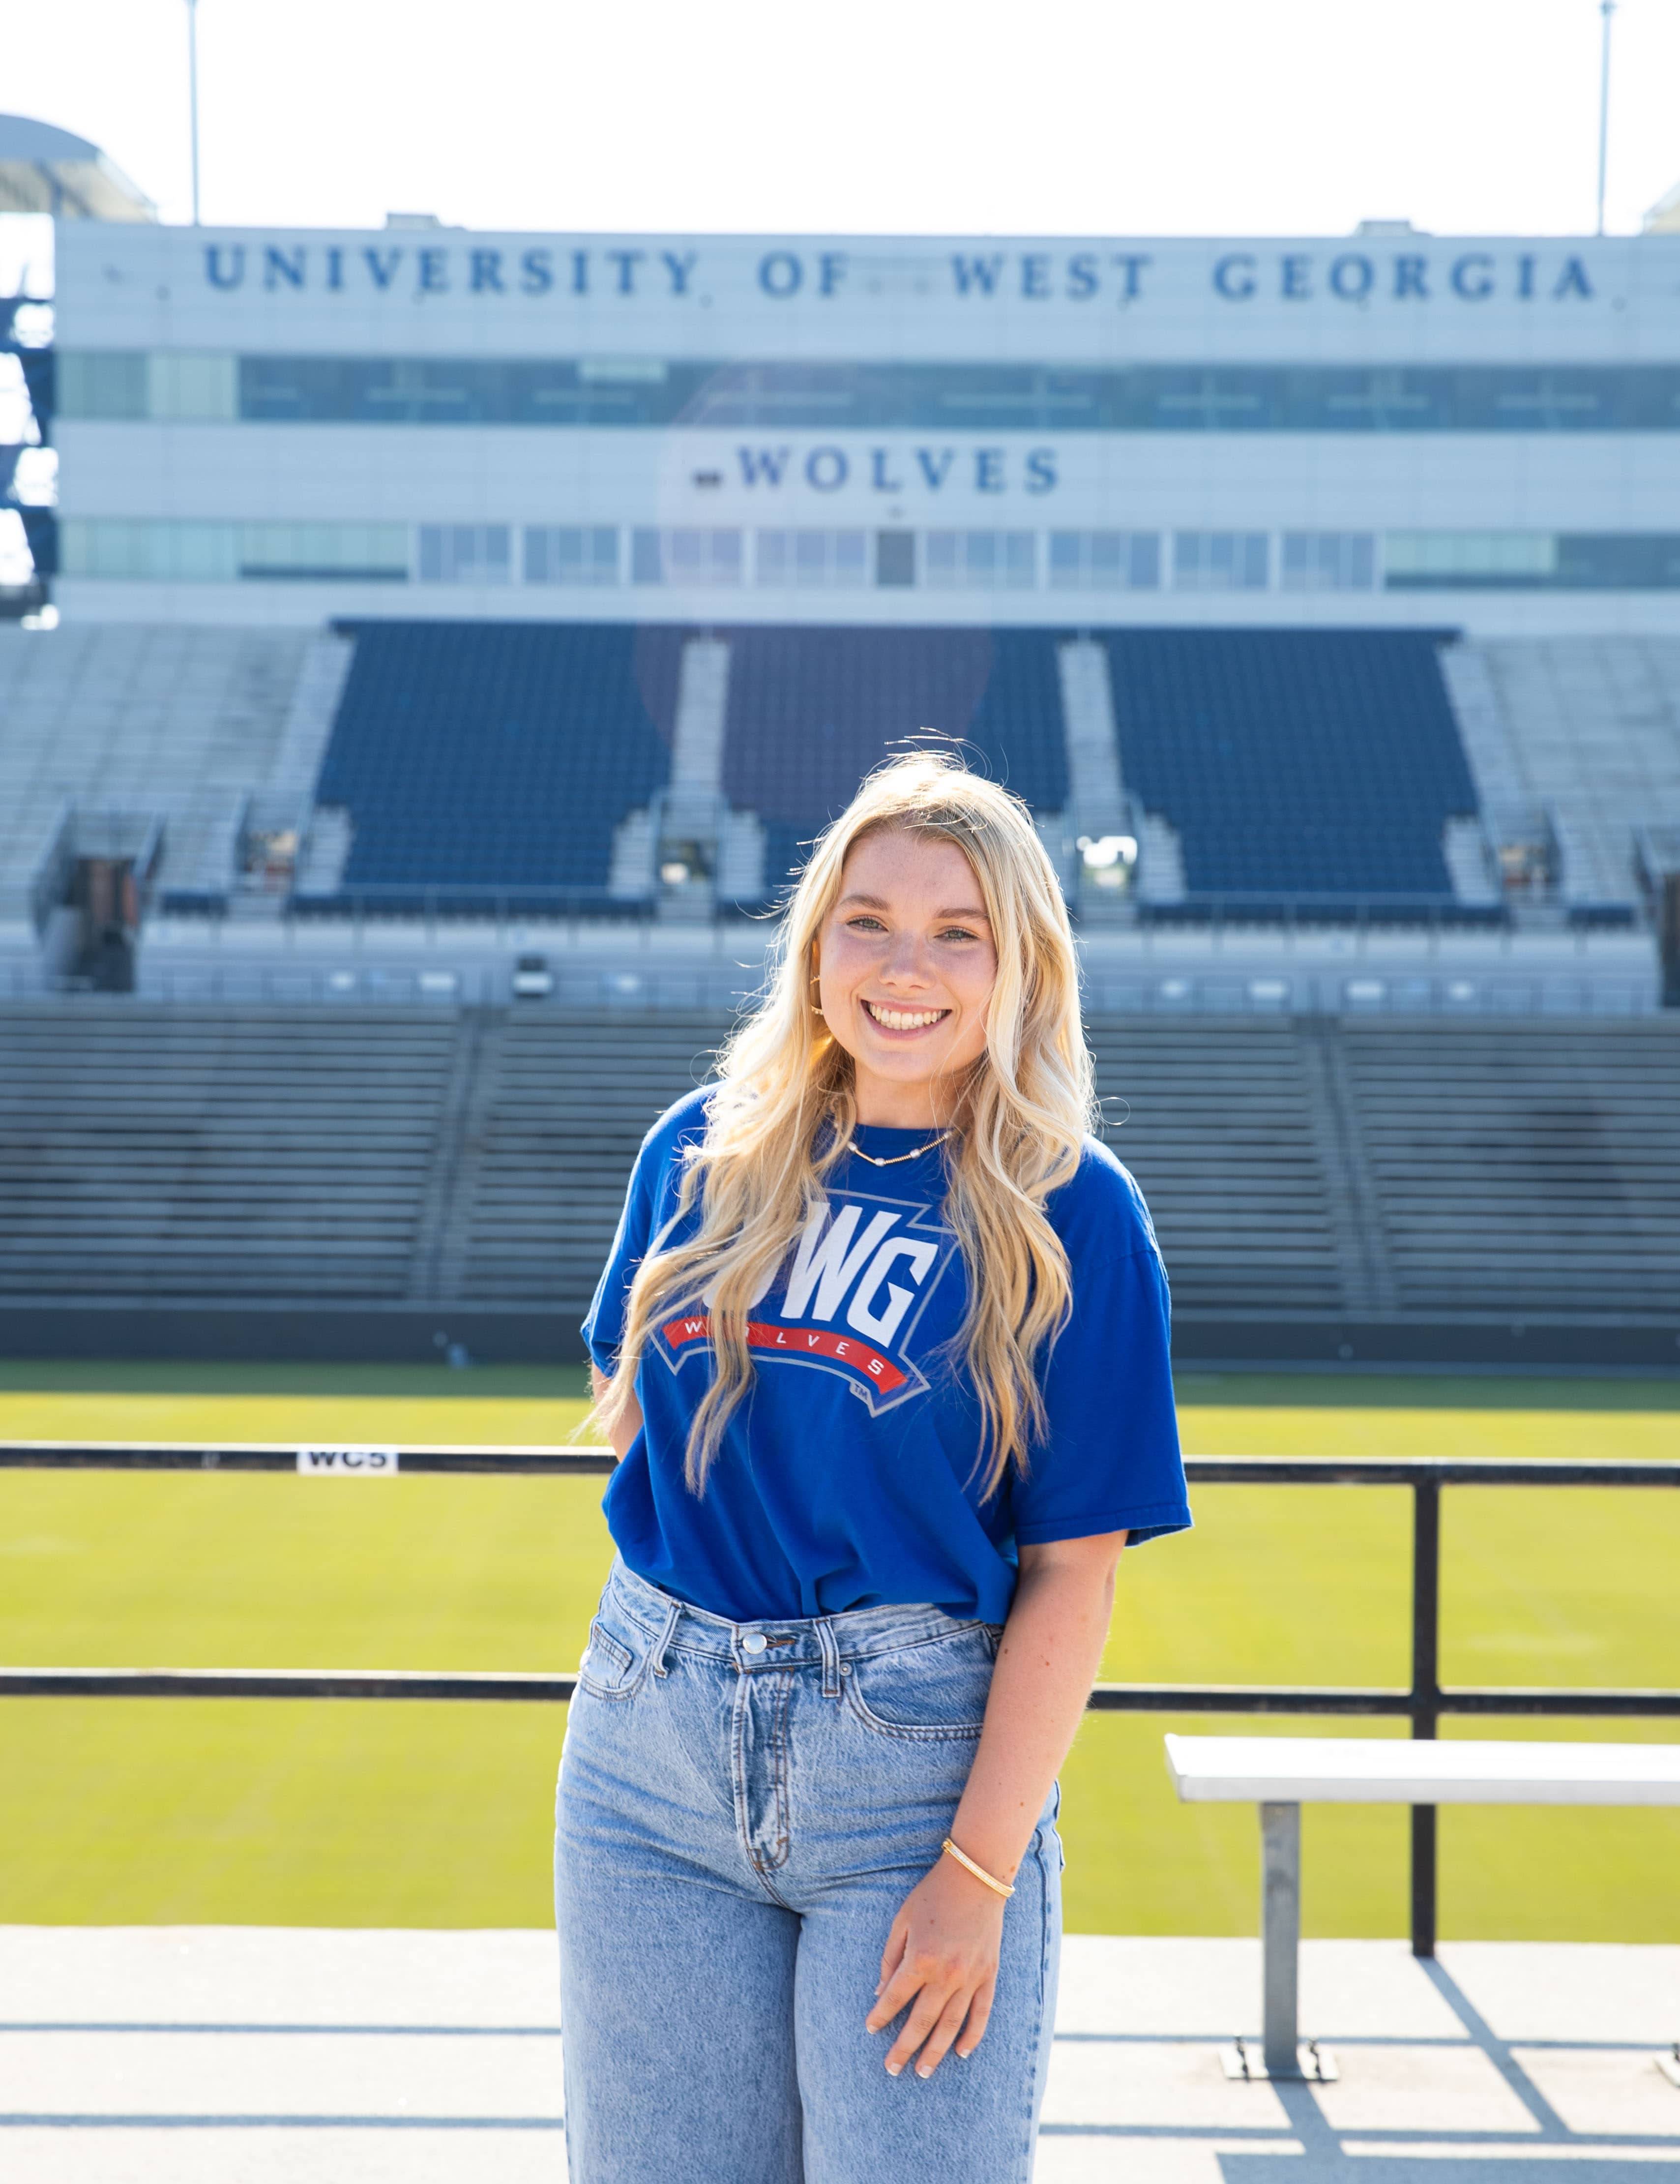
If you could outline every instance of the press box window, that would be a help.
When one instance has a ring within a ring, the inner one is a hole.
[[[281,581],[407,581],[409,536],[403,525],[242,523],[194,520],[70,518],[60,526],[61,567],[68,576],[172,582]]]
[[[619,582],[618,532],[614,526],[526,526],[524,534],[524,575],[526,583],[588,586],[613,585]]]
[[[1544,587],[1555,582],[1558,564],[1558,541],[1554,533],[1513,532],[1404,532],[1387,533],[1384,549],[1385,583],[1388,589],[1456,586],[1517,588]]]
[[[915,538],[913,531],[885,531],[876,533],[876,583],[878,588],[914,588],[915,581]]]
[[[408,580],[407,540],[403,526],[392,525],[264,522],[239,526],[240,577],[269,581],[331,582],[347,577],[391,581]]]
[[[761,530],[756,533],[754,550],[756,582],[761,587],[845,588],[867,583],[867,534],[862,531],[793,530]]]
[[[1281,582],[1285,591],[1362,590],[1373,588],[1375,579],[1375,534],[1332,532],[1284,532],[1282,541]]]
[[[1035,539],[1032,532],[926,532],[924,543],[924,578],[930,588],[1032,588],[1036,580]]]
[[[1267,588],[1269,577],[1269,540],[1266,532],[1178,532],[1174,535],[1174,582],[1176,588],[1209,591],[1260,590]]]
[[[743,534],[739,530],[682,527],[664,531],[638,528],[632,532],[632,580],[635,583],[704,586],[738,586],[743,581]]]
[[[419,571],[420,581],[431,582],[506,584],[511,577],[510,532],[509,526],[421,525],[419,528]]]
[[[1134,531],[1095,531],[1092,532],[1054,532],[1049,534],[1049,579],[1051,588],[1154,589],[1160,582],[1160,542],[1157,532]]]

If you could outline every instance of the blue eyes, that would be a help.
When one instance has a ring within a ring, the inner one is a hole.
[[[848,928],[855,932],[868,933],[885,933],[886,928],[882,921],[866,914],[848,920]],[[976,941],[980,937],[970,929],[954,927],[943,929],[933,937],[939,941]]]

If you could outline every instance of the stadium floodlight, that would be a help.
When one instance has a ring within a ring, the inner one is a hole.
[[[1616,0],[1600,0],[1601,27],[1601,72],[1597,195],[1596,235],[1601,238],[1605,233],[1605,209],[1606,179],[1611,22]]]
[[[191,153],[192,223],[196,228],[200,223],[199,138],[196,25],[197,0],[186,0],[187,16],[189,81],[189,113]]]
[[[1081,836],[1076,844],[1088,867],[1094,871],[1109,869],[1116,866],[1129,866],[1136,861],[1138,846],[1134,838],[1122,835],[1105,835],[1101,837]]]

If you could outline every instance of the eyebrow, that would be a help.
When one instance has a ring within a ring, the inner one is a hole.
[[[882,899],[862,893],[849,893],[839,900],[837,909],[850,904],[875,910],[887,910],[891,906]],[[989,922],[983,910],[971,906],[942,908],[934,913],[936,919],[959,917]]]

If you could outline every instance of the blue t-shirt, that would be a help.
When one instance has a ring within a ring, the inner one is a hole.
[[[957,1344],[967,1300],[963,1256],[943,1212],[947,1181],[943,1152],[879,1169],[847,1152],[829,1175],[826,1196],[748,1323],[756,1380],[728,1427],[700,1496],[683,1477],[688,1427],[710,1376],[704,1310],[667,1315],[645,1346],[636,1383],[644,1426],[609,1484],[603,1505],[615,1542],[632,1571],[694,1606],[734,1620],[810,1617],[876,1605],[931,1602],[954,1616],[1004,1621],[1015,1588],[1017,1546],[1128,1529],[1133,1543],[1189,1525],[1170,1370],[1168,1289],[1146,1207],[1127,1171],[1099,1143],[1088,1139],[1076,1176],[1046,1203],[1071,1267],[1072,1316],[1039,1369],[1049,1433],[988,1500],[976,1479],[979,1408]],[[612,1374],[633,1273],[677,1202],[684,1148],[704,1135],[706,1088],[675,1105],[643,1140],[614,1245],[583,1330],[596,1364]],[[880,1159],[913,1150],[928,1133],[864,1126],[854,1142]]]

